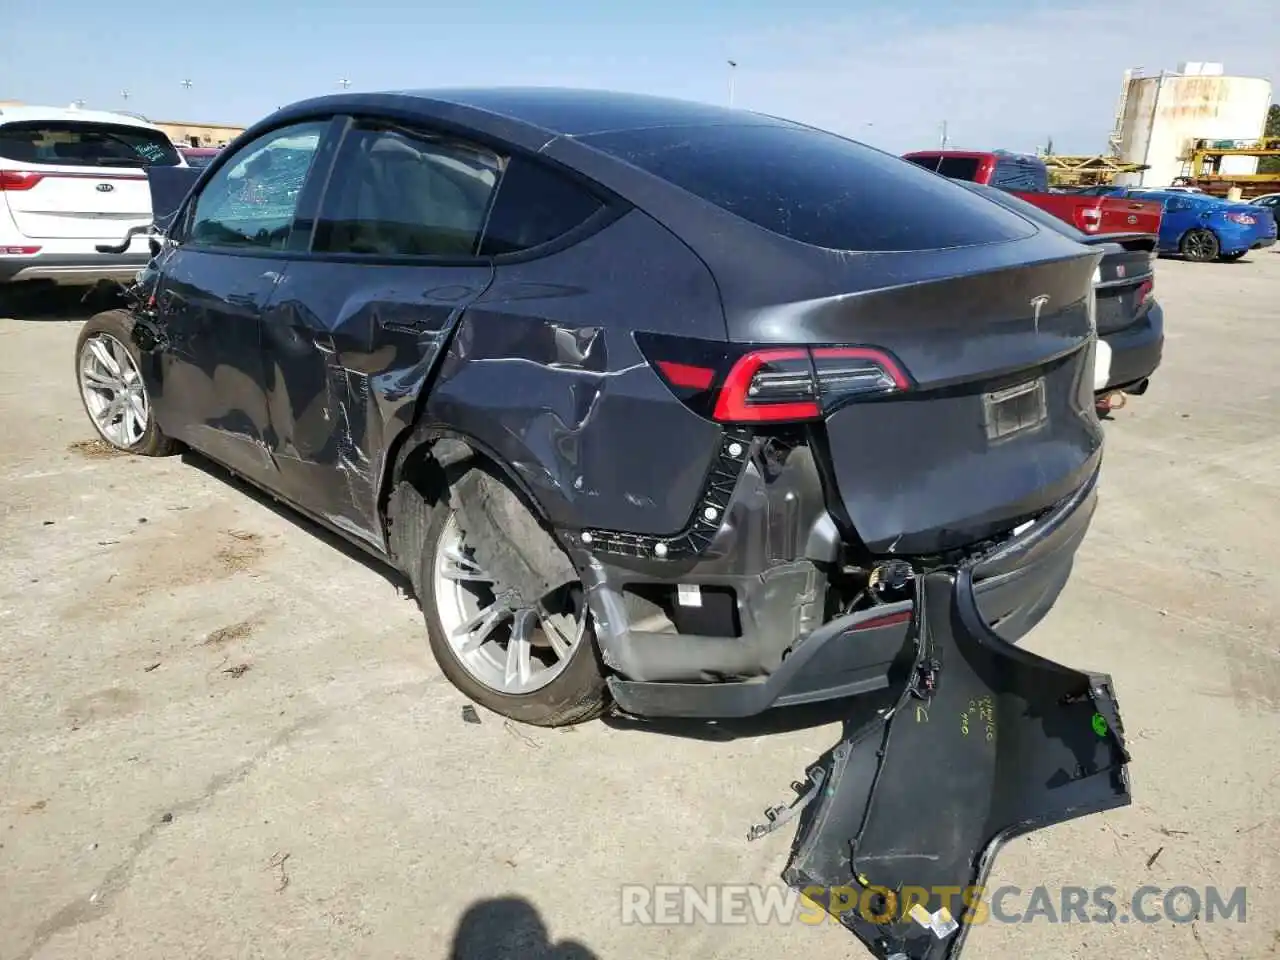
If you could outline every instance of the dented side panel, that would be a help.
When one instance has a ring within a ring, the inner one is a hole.
[[[597,527],[641,533],[670,534],[687,526],[717,452],[722,429],[678,404],[642,357],[632,331],[678,332],[688,336],[724,339],[724,324],[718,293],[708,270],[679,240],[645,215],[635,210],[572,247],[543,258],[498,266],[493,284],[462,318],[426,403],[425,419],[473,437],[521,476],[551,522],[565,528]]]
[[[269,445],[279,466],[281,493],[340,529],[382,549],[383,535],[378,516],[378,496],[391,441],[413,422],[415,404],[451,331],[467,306],[485,291],[493,275],[491,266],[408,266],[302,259],[293,261],[263,317],[263,349],[271,427]]]
[[[276,472],[265,442],[270,429],[260,345],[262,311],[289,266],[280,258],[243,256],[178,247],[169,249],[156,290],[154,366],[146,365],[151,374],[148,385],[158,423],[167,434],[196,448],[254,481],[272,486]]]

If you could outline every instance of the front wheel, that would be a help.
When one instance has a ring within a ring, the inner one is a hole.
[[[398,492],[399,501],[413,500],[426,513],[420,526],[425,528],[415,579],[433,655],[446,677],[464,694],[495,713],[529,724],[550,727],[566,726],[599,716],[608,704],[607,689],[595,646],[591,617],[582,585],[577,579],[557,584],[535,600],[522,599],[477,557],[477,545],[464,529],[462,514],[445,496],[430,507],[414,493]],[[510,537],[548,536],[530,515],[508,532]],[[486,471],[489,490],[511,500],[501,506],[510,518],[516,496]]]
[[[1186,259],[1196,262],[1209,262],[1218,258],[1220,251],[1220,245],[1217,237],[1212,231],[1204,229],[1195,229],[1188,232],[1184,237],[1181,243],[1181,252]]]
[[[78,336],[76,351],[76,377],[82,404],[99,436],[114,448],[126,452],[146,456],[166,456],[176,451],[177,444],[163,433],[155,421],[147,388],[142,376],[140,356],[132,340],[132,319],[126,309],[116,309],[97,314],[86,321]]]

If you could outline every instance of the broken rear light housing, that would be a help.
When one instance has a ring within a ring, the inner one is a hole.
[[[722,343],[658,334],[636,333],[637,342],[648,361],[671,391],[697,414],[724,423],[770,423],[814,421],[844,403],[881,397],[910,389],[912,383],[902,364],[887,349],[864,345],[765,346]]]

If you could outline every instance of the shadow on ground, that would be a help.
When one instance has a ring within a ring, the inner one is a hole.
[[[546,926],[536,908],[525,899],[517,897],[503,897],[478,902],[470,907],[463,916],[454,934],[450,952],[450,960],[599,960],[596,954],[583,944],[571,940],[552,943]]]

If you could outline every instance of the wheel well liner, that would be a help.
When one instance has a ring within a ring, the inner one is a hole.
[[[391,508],[394,492],[401,482],[408,481],[429,504],[437,503],[448,486],[447,471],[451,468],[472,461],[494,468],[495,472],[510,485],[539,523],[551,531],[545,512],[519,474],[484,444],[456,430],[441,424],[422,424],[412,429],[395,455],[391,468],[386,473],[379,496],[379,515],[384,529],[389,554],[396,565],[402,567],[414,545],[401,542],[395,531]],[[557,535],[556,539],[565,547],[562,538]]]

